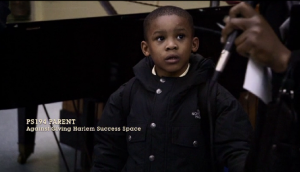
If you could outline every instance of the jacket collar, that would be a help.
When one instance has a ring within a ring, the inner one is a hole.
[[[185,71],[184,70],[184,74],[183,72],[179,77],[182,77],[186,75],[189,70],[190,64],[191,63],[189,63]],[[155,66],[155,64],[152,69],[152,74],[155,75],[156,75]]]
[[[214,70],[214,63],[209,59],[205,58],[198,54],[191,54],[189,62],[190,64],[189,72],[183,77],[164,77],[167,79],[175,79],[178,84],[180,84],[180,90],[182,89],[184,90],[189,88],[195,85],[198,85],[206,81],[210,78],[212,73]],[[154,63],[151,57],[145,57],[139,62],[134,66],[133,70],[136,77],[144,87],[150,91],[154,91],[157,89],[157,85],[159,82],[160,77],[152,74],[152,68],[154,67]]]

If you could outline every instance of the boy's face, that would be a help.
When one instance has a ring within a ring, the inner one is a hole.
[[[164,15],[166,16],[161,16],[152,21],[148,29],[147,34],[147,41],[141,41],[141,48],[145,56],[151,56],[155,64],[156,72],[158,76],[173,77],[177,77],[181,75],[186,69],[188,65],[191,52],[196,52],[199,46],[199,39],[196,37],[192,37],[192,33],[191,26],[185,18],[174,15]]]

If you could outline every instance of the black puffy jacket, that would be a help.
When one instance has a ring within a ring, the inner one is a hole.
[[[190,62],[190,68],[185,77],[164,77],[162,78],[151,73],[154,64],[151,58],[143,58],[134,68],[134,72],[139,84],[132,99],[130,113],[125,115],[122,111],[122,98],[124,85],[111,95],[105,107],[101,118],[98,125],[98,129],[106,129],[103,127],[112,127],[121,131],[96,131],[96,144],[94,148],[94,165],[92,169],[93,172],[110,172],[115,171],[142,172],[197,172],[195,171],[204,172],[210,171],[209,168],[210,159],[209,154],[209,131],[207,130],[208,120],[206,120],[207,114],[199,108],[197,92],[199,86],[207,81],[209,73],[213,68],[213,62],[198,55],[191,55]],[[231,172],[241,172],[249,149],[249,138],[252,128],[247,115],[242,108],[238,101],[226,90],[221,85],[217,85],[216,107],[212,107],[217,111],[217,116],[215,124],[215,153],[219,164],[227,166]],[[133,131],[123,132],[123,126],[128,127],[140,127],[141,131]]]

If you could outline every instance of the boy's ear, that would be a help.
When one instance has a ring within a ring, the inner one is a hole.
[[[192,52],[194,53],[198,50],[199,46],[199,41],[198,37],[194,37],[192,41]]]
[[[146,57],[150,56],[149,47],[146,41],[142,41],[141,44],[141,49],[143,53]]]

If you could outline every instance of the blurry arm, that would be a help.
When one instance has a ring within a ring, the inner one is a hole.
[[[222,32],[221,42],[225,43],[224,42],[227,38],[228,34],[230,34],[234,29],[238,29],[244,31],[240,36],[236,38],[235,43],[236,47],[236,51],[243,56],[251,58],[256,61],[266,66],[271,67],[272,70],[276,72],[284,72],[287,68],[287,67],[291,53],[289,49],[284,46],[277,36],[274,31],[264,18],[259,14],[249,5],[243,2],[238,4],[230,9],[229,16],[225,19],[226,25]],[[237,18],[236,15],[241,15],[243,18]]]
[[[215,127],[215,149],[217,160],[223,165],[228,167],[230,172],[243,172],[244,166],[249,149],[250,145],[250,136],[252,133],[252,127],[250,122],[248,116],[238,101],[225,89],[222,86],[218,85],[217,104],[217,117]]]

